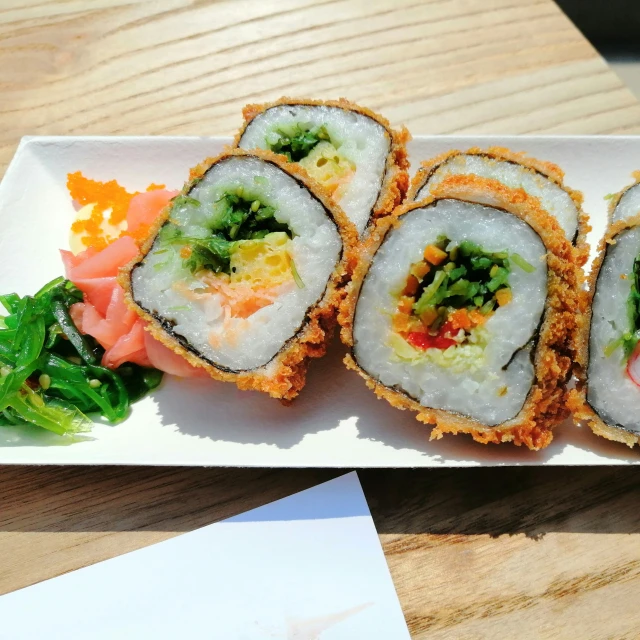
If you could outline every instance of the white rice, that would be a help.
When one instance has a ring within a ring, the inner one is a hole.
[[[626,220],[632,217],[640,214],[640,184],[637,184],[626,191],[618,203],[613,214],[613,221],[616,222],[622,220]]]
[[[414,210],[404,215],[400,227],[391,231],[378,251],[366,278],[357,304],[354,328],[354,355],[360,366],[384,385],[401,389],[427,407],[447,410],[468,416],[490,426],[498,425],[514,417],[522,408],[533,381],[534,371],[527,348],[519,351],[507,369],[503,370],[517,350],[529,343],[539,324],[544,309],[547,287],[546,250],[538,235],[526,224],[511,214],[480,205],[451,200],[440,200],[434,206]],[[391,321],[398,300],[391,293],[402,287],[412,264],[421,260],[425,246],[435,242],[440,235],[445,235],[456,245],[466,240],[476,243],[488,252],[508,251],[517,253],[537,269],[529,275],[514,265],[508,280],[514,297],[511,303],[498,309],[485,325],[489,338],[483,367],[474,372],[455,373],[432,362],[421,360],[417,364],[398,361],[387,342],[392,330]],[[499,394],[506,387],[506,395]]]
[[[390,150],[390,136],[383,126],[371,118],[355,112],[335,107],[299,105],[281,105],[268,109],[254,118],[245,131],[239,143],[239,147],[245,149],[269,149],[265,137],[279,125],[291,125],[299,123],[310,123],[315,126],[325,125],[331,141],[347,159],[354,163],[356,167],[355,174],[346,188],[339,203],[360,234],[364,231],[383,184],[386,160]]]
[[[603,350],[613,341],[630,329],[626,305],[632,283],[632,271],[634,260],[640,253],[640,226],[621,233],[616,237],[616,244],[610,246],[599,274],[594,301],[590,337],[588,379],[588,402],[604,421],[612,425],[619,425],[640,433],[640,389],[626,376],[623,350],[619,348],[607,358]],[[622,279],[622,274],[628,278]]]
[[[268,363],[303,324],[307,310],[322,297],[329,279],[340,257],[342,242],[335,223],[328,217],[323,205],[293,178],[271,163],[252,157],[233,157],[220,161],[209,170],[202,181],[189,194],[202,204],[195,214],[187,215],[195,209],[175,207],[171,217],[187,224],[183,228],[189,234],[202,236],[204,215],[198,212],[211,207],[225,193],[242,186],[245,191],[256,194],[263,202],[276,208],[275,219],[288,225],[294,234],[290,253],[304,286],[300,288],[292,284],[272,305],[264,307],[246,319],[231,318],[231,327],[237,334],[236,338],[223,341],[216,349],[208,341],[212,331],[221,331],[223,323],[220,305],[216,305],[215,295],[204,303],[192,302],[170,287],[178,280],[191,281],[196,287],[198,282],[188,269],[184,268],[178,255],[173,255],[168,266],[154,267],[167,261],[167,253],[156,255],[152,249],[142,265],[133,272],[133,297],[147,309],[176,323],[173,332],[185,337],[195,350],[214,363],[232,370],[250,370]],[[257,175],[260,184],[254,182]]]
[[[498,160],[485,156],[470,154],[457,154],[438,166],[427,182],[417,193],[415,200],[427,197],[431,189],[449,175],[474,174],[481,177],[495,179],[508,187],[517,189],[522,188],[528,195],[538,198],[543,208],[557,219],[568,240],[572,242],[577,232],[579,211],[569,194],[554,182],[543,175],[514,162]]]

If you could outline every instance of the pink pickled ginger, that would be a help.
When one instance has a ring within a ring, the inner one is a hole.
[[[123,235],[100,251],[90,248],[75,256],[71,252],[60,250],[67,277],[84,293],[84,301],[71,306],[71,317],[81,333],[92,335],[105,350],[102,362],[103,366],[114,369],[127,362],[155,368],[177,376],[189,377],[206,375],[204,371],[189,364],[186,360],[169,349],[153,337],[146,329],[147,323],[126,305],[124,291],[117,282],[118,271],[138,255],[139,249],[134,237]],[[133,233],[152,224],[169,200],[176,192],[155,190],[138,194],[132,200],[126,217]]]

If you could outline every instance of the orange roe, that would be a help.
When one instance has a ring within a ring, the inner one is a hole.
[[[84,234],[80,239],[84,246],[94,248],[98,250],[104,249],[109,243],[105,237],[102,228],[104,212],[110,209],[109,224],[116,225],[125,222],[131,199],[140,192],[130,193],[115,180],[100,182],[84,177],[81,172],[67,174],[67,187],[72,199],[83,206],[93,203],[94,207],[90,217],[86,219],[74,221],[71,227],[72,232],[76,234]],[[126,231],[120,235],[131,235],[139,244],[147,238],[151,226],[142,224],[133,233]],[[152,183],[147,187],[146,191],[166,189],[165,185]]]
[[[71,229],[74,233],[80,233],[85,231],[91,236],[101,234],[102,212],[94,210],[89,218],[84,220],[77,220],[72,224]]]
[[[83,245],[88,248],[92,248],[100,251],[106,248],[109,244],[106,239],[102,236],[83,236],[80,240]]]
[[[137,193],[128,193],[117,181],[101,182],[92,180],[84,177],[81,172],[68,174],[67,187],[72,198],[83,206],[95,202],[94,213],[103,214],[107,209],[111,209],[109,223],[113,225],[119,224],[125,220],[130,201]]]

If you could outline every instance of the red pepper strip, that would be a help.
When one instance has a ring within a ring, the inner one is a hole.
[[[457,346],[457,341],[439,335],[434,338],[433,346],[438,349],[444,350],[452,346]]]
[[[435,337],[423,332],[410,332],[406,338],[407,342],[416,348],[423,350],[434,348],[444,350],[457,344],[454,340],[445,337],[439,334]]]
[[[444,337],[448,337],[457,336],[459,329],[454,328],[453,324],[451,320],[447,320],[442,326],[438,332],[438,336]]]
[[[626,372],[629,377],[636,386],[640,387],[640,341],[634,349],[634,350],[629,358],[626,369]]]

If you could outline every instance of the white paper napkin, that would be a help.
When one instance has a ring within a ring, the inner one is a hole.
[[[260,640],[273,639],[296,640],[397,640],[410,638],[362,488],[354,472],[292,496],[164,542],[10,593],[0,598],[0,637],[13,640],[32,639],[181,639]]]

